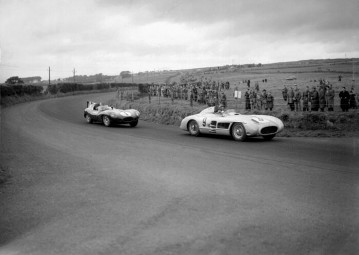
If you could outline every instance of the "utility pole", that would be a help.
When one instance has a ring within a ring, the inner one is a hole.
[[[76,71],[74,67],[73,72],[73,76],[74,84],[76,82],[75,77]]]
[[[355,88],[355,84],[354,71],[354,58],[353,56],[352,63],[352,90],[356,89]]]
[[[50,84],[50,66],[48,69],[48,78],[49,76],[48,81],[49,86]]]

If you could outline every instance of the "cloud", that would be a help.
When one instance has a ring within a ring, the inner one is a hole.
[[[358,46],[359,19],[356,18],[359,2],[352,0],[341,1],[331,0],[303,1],[263,0],[195,0],[173,0],[129,1],[105,0],[56,0],[52,1],[40,0],[18,0],[10,1],[0,0],[0,46],[1,50],[0,81],[16,73],[21,76],[46,75],[46,68],[51,65],[59,77],[68,75],[68,71],[76,67],[86,73],[100,72],[112,74],[116,74],[123,70],[143,71],[156,69],[166,66],[171,69],[218,65],[232,63],[271,62],[297,60],[305,58],[314,58],[343,57],[344,53],[358,56],[359,52]]]

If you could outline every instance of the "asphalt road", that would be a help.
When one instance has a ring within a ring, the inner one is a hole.
[[[1,164],[9,169],[12,176],[9,183],[0,189],[0,254],[32,254],[37,255],[68,254],[206,254],[359,254],[359,138],[276,138],[271,141],[252,139],[243,143],[224,138],[206,136],[195,138],[175,127],[158,125],[141,121],[136,128],[121,126],[107,128],[99,124],[87,124],[82,116],[87,99],[108,99],[112,94],[98,94],[77,96],[27,103],[7,108],[1,112]]]

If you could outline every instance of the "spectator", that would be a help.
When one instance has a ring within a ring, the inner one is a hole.
[[[310,94],[309,86],[306,86],[306,90],[304,91],[302,95],[303,107],[303,111],[309,111]]]
[[[287,101],[288,95],[288,90],[285,84],[284,87],[282,91],[282,94],[284,101]]]
[[[227,108],[227,100],[226,96],[223,91],[221,93],[220,104],[223,105],[224,108]]]
[[[352,91],[351,89],[350,94],[350,108],[353,109],[357,109],[356,96],[353,89]]]
[[[290,110],[293,111],[294,111],[294,95],[295,97],[294,92],[292,87],[291,87],[288,94],[288,99],[287,97],[288,101],[288,105],[290,106]]]
[[[259,83],[257,82],[255,84],[255,88],[257,94],[259,91]]]
[[[311,93],[311,110],[316,111],[318,111],[319,107],[319,96],[318,91],[317,91],[315,86],[314,85]]]
[[[250,110],[251,109],[250,102],[250,90],[249,87],[245,93],[245,108],[246,110]]]
[[[347,92],[345,87],[343,87],[343,90],[339,93],[340,103],[341,108],[343,112],[347,112],[349,108],[349,105],[350,95],[348,91]]]
[[[257,102],[256,108],[259,110],[263,109],[262,108],[261,93],[258,91],[256,94],[256,104]]]
[[[319,89],[318,96],[319,94],[319,107],[321,112],[323,112],[326,106],[325,93],[326,95],[325,88],[324,86],[320,86]]]
[[[334,109],[334,97],[335,93],[332,87],[332,85],[329,85],[328,89],[326,91],[326,102],[328,109],[328,111],[333,111]]]
[[[261,96],[262,106],[266,111],[267,109],[267,94],[265,89],[263,89]]]
[[[272,111],[274,104],[274,99],[270,91],[269,91],[267,96],[266,99],[266,107],[271,111]]]
[[[251,108],[254,109],[256,108],[256,95],[255,90],[254,92],[251,88],[250,93],[250,98]]]
[[[298,85],[295,85],[294,98],[295,111],[300,111],[301,109],[301,93],[297,86]]]

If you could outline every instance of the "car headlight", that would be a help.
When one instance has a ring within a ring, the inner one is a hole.
[[[140,112],[138,111],[135,112],[135,113],[138,118],[140,116]]]

